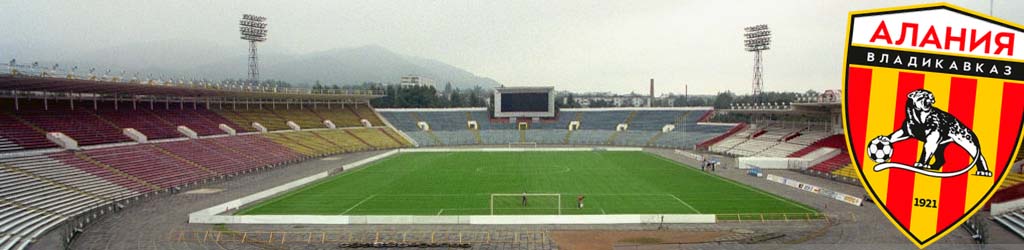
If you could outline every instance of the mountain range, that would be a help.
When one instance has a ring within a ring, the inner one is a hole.
[[[400,54],[376,45],[369,45],[359,47],[341,48],[302,54],[274,48],[260,49],[260,78],[281,80],[300,86],[308,86],[318,81],[330,85],[357,85],[365,82],[398,83],[402,76],[415,75],[432,79],[439,90],[448,82],[455,88],[471,88],[479,86],[489,89],[500,85],[497,81],[436,60]],[[128,44],[75,54],[62,56],[61,65],[76,65],[83,70],[95,66],[100,73],[110,68],[114,72],[126,71],[129,75],[139,72],[141,77],[162,77],[167,76],[214,80],[247,78],[247,51],[199,41],[166,40]]]

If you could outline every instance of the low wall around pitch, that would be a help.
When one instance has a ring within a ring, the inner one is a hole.
[[[397,149],[401,152],[538,152],[573,152],[596,151],[627,151],[636,152],[643,151],[643,148],[637,147],[563,147],[565,148],[557,147],[523,148],[491,147],[493,148],[482,147],[484,148],[419,148]]]
[[[390,216],[376,215],[372,216],[318,215],[225,215],[210,216],[203,221],[194,221],[190,219],[190,223],[213,224],[310,224],[329,225],[356,225],[363,224],[386,225],[402,225],[425,224],[433,225],[446,224],[477,225],[532,225],[611,224],[641,224],[664,223],[676,224],[691,223],[717,223],[716,216],[712,214],[658,214],[630,215],[482,215],[460,216],[406,216],[400,215]]]
[[[265,190],[237,199],[233,200],[201,210],[189,214],[189,223],[238,223],[239,218],[233,218],[240,216],[226,215],[219,215],[237,209],[248,204],[274,196],[319,180],[330,176],[331,171],[326,171],[309,176],[278,186]],[[367,164],[390,156],[398,153],[398,150],[393,150],[358,161],[344,165],[340,168],[345,172],[359,168]],[[292,219],[304,222],[313,222],[324,219],[329,219],[322,216],[301,216]],[[256,216],[245,220],[251,221],[255,224],[261,224],[254,221],[273,221],[274,219],[267,216]]]

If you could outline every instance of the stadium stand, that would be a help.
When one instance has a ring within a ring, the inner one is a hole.
[[[503,129],[499,130],[495,129],[496,130],[481,130],[480,133],[484,144],[495,145],[514,143],[519,141],[519,132],[516,130],[509,130]]]
[[[285,130],[290,129],[286,124],[286,120],[270,110],[258,109],[253,109],[249,110],[241,109],[234,110],[230,109],[219,109],[214,111],[236,124],[237,124],[248,129],[252,129],[252,123],[257,122],[266,128],[271,131],[278,130]]]
[[[0,114],[0,152],[51,147],[55,146],[45,138],[45,131],[37,127],[35,127],[5,112]]]
[[[30,154],[0,158],[0,220],[3,234],[0,238],[0,249],[22,249],[47,230],[77,215],[117,201],[221,176],[238,173],[265,166],[274,166],[302,159],[307,155],[320,155],[410,145],[387,128],[356,128],[260,134],[248,134],[233,136],[217,136],[199,139],[180,139],[144,144],[128,143],[105,145],[74,152],[70,151]]]
[[[691,148],[695,145],[732,129],[734,125],[713,125],[697,124],[698,120],[707,113],[705,109],[646,109],[642,108],[622,109],[567,109],[560,111],[556,118],[537,121],[527,120],[529,129],[520,131],[506,119],[491,119],[486,108],[460,108],[458,109],[382,109],[377,111],[396,128],[402,131],[422,146],[487,144],[494,145],[502,145],[514,143],[605,145],[643,146],[681,148]],[[568,125],[573,121],[581,121],[580,130],[568,132]],[[621,123],[629,124],[628,130],[617,133],[616,126]],[[472,130],[467,127],[467,121],[476,121],[480,130]],[[416,123],[423,121],[429,125],[430,131],[422,131]],[[661,131],[664,126],[669,124],[677,126],[675,130],[667,133]]]
[[[844,149],[846,148],[844,135],[840,134],[825,137],[808,145],[808,146],[789,155],[789,157],[800,157],[820,148],[826,147],[831,148]]]
[[[567,136],[568,130],[564,129],[537,129],[535,130],[530,130],[526,131],[526,141],[536,142],[540,144],[564,144],[564,138]]]
[[[424,131],[404,131],[404,133],[408,135],[411,139],[415,140],[421,147],[431,146],[435,146],[444,145],[440,141]]]
[[[85,107],[92,107],[92,102],[76,102],[78,108],[72,108],[71,102],[64,100],[51,100],[46,103],[38,100],[23,102],[19,110],[7,110],[9,116],[29,127],[39,129],[35,131],[54,132],[61,132],[77,140],[80,145],[90,145],[130,141],[128,137],[122,135],[121,129],[109,121],[105,121],[95,112]],[[45,134],[40,132],[40,136],[45,141]],[[48,145],[52,147],[56,145]]]
[[[401,142],[378,129],[371,129],[349,129],[344,131],[352,135],[356,138],[373,148],[378,149],[394,148],[402,146],[404,143]]]
[[[64,224],[69,229],[59,234],[67,240],[98,216],[128,204],[130,200],[156,193],[175,192],[183,186],[309,159],[311,155],[320,155],[407,146],[412,145],[404,137],[382,123],[367,101],[381,95],[372,91],[338,91],[314,93],[307,89],[292,89],[272,87],[244,87],[236,85],[153,80],[144,82],[116,77],[86,78],[72,76],[73,72],[57,77],[51,74],[18,74],[14,68],[32,70],[18,65],[7,65],[13,70],[0,73],[4,98],[0,98],[0,249],[25,249],[44,233]],[[51,132],[61,132],[76,143],[58,145],[46,137]],[[144,135],[148,141],[140,143],[123,134],[128,127]],[[274,133],[253,133],[252,122],[259,122]],[[286,124],[292,120],[304,130],[295,132]],[[339,129],[327,129],[323,122],[330,119]],[[366,119],[377,127],[365,127],[360,119]],[[179,126],[185,126],[196,134],[179,131]]]
[[[4,232],[0,240],[0,249],[23,249],[42,233],[67,219],[78,215],[97,207],[109,204],[113,201],[137,196],[140,192],[89,173],[48,155],[37,154],[13,157],[0,158],[0,204],[0,232]]]
[[[797,157],[802,155],[794,156],[789,156],[794,154],[793,153],[807,149],[816,142],[828,137],[830,133],[812,130],[810,125],[796,123],[792,124],[777,122],[770,122],[759,126],[752,126],[741,132],[734,134],[711,146],[710,150],[716,152],[739,156],[788,157]],[[805,152],[810,152],[814,149],[807,151]]]
[[[847,177],[850,178],[855,179],[859,178],[857,175],[857,170],[855,169],[855,165],[851,164],[847,164],[847,165],[837,170],[831,172],[834,174]]]
[[[116,108],[113,102],[103,102],[96,112],[99,119],[107,123],[110,123],[119,129],[132,128],[144,134],[150,139],[156,139],[182,137],[183,135],[176,130],[176,125],[166,121],[150,112],[139,109],[133,108],[131,103],[121,102]]]
[[[303,106],[298,107],[300,108],[296,108],[269,110],[286,121],[291,121],[297,124],[303,129],[325,128],[325,125],[323,124],[324,118],[310,108]]]
[[[432,132],[441,142],[444,145],[464,145],[477,144],[476,137],[471,131],[467,130],[459,130],[455,131],[436,131]],[[427,140],[433,141],[433,139],[429,138],[429,134]]]
[[[311,109],[311,111],[320,117],[324,120],[329,120],[333,122],[336,126],[341,127],[350,127],[361,126],[359,117],[349,108],[336,107],[332,107],[328,108],[321,107],[316,109]],[[320,126],[322,127],[322,123]]]
[[[5,157],[0,159],[0,199],[3,205],[0,214],[4,234],[0,242],[0,249],[16,249],[25,247],[43,232],[68,219],[95,208],[150,192],[166,190],[179,186],[245,171],[260,167],[277,165],[302,159],[306,155],[319,155],[409,145],[383,128],[358,128],[350,130],[326,130],[210,137],[199,139],[181,139],[143,144],[130,143],[96,147],[75,152],[65,151]],[[356,134],[376,145],[370,146],[355,137]],[[273,140],[285,138],[278,144]]]
[[[580,122],[580,130],[609,130],[614,131],[617,125],[628,118],[632,112],[628,111],[607,111],[603,112],[580,112],[584,113]]]
[[[374,126],[379,126],[383,124],[380,119],[380,118],[372,108],[368,105],[363,105],[355,104],[357,105],[347,106],[355,113],[358,118],[362,119],[366,119]]]
[[[179,126],[186,126],[198,134],[203,136],[208,135],[223,134],[224,132],[219,127],[220,124],[224,124],[240,132],[250,131],[251,126],[243,126],[234,123],[201,106],[197,107],[187,107],[179,106],[177,110],[173,107],[162,107],[158,106],[153,109],[144,108],[141,110],[152,114],[152,117],[159,119],[174,127]]]
[[[199,167],[166,153],[151,145],[128,145],[114,147],[85,150],[81,153],[87,161],[91,160],[94,164],[107,166],[137,178],[144,183],[165,189],[179,185],[198,181],[217,174],[209,170]]]

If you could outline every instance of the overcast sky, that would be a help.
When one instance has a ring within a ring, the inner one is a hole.
[[[742,50],[743,26],[767,23],[774,34],[772,49],[765,53],[765,90],[840,89],[843,46],[848,11],[919,3],[924,1],[558,1],[553,0],[527,1],[470,0],[466,1],[257,1],[193,0],[174,1],[158,0],[90,1],[0,0],[0,44],[22,44],[16,52],[0,47],[0,60],[12,54],[31,60],[59,60],[59,55],[70,51],[95,50],[132,42],[180,39],[208,42],[245,52],[247,45],[238,38],[237,21],[243,12],[268,16],[269,39],[260,51],[276,50],[285,53],[307,53],[331,49],[375,44],[403,54],[435,59],[496,80],[508,86],[552,85],[561,90],[581,91],[646,92],[648,78],[655,78],[658,93],[681,92],[687,83],[691,94],[708,94],[728,90],[743,94],[750,92],[753,55]],[[996,0],[994,16],[1024,24],[1024,1]],[[989,13],[989,1],[954,1],[949,2],[981,12]]]

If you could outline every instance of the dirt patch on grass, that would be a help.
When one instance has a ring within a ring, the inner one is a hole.
[[[674,231],[574,231],[555,231],[551,233],[551,237],[560,249],[565,250],[611,250],[616,244],[623,245],[641,245],[707,242],[722,236],[732,234],[729,232],[696,232]]]

